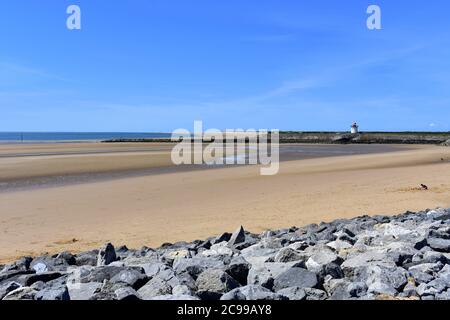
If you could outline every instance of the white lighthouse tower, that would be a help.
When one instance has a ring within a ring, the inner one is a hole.
[[[359,131],[359,127],[357,123],[355,122],[354,122],[351,127],[351,134],[357,134]]]

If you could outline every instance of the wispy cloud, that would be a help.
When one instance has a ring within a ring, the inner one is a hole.
[[[43,69],[32,67],[25,65],[16,63],[6,62],[0,62],[0,71],[11,76],[34,76],[42,78],[53,79],[64,81],[66,81],[66,79],[60,76],[47,71]]]
[[[267,35],[263,35],[243,36],[241,40],[246,42],[267,43],[273,44],[274,43],[288,42],[296,39],[295,35],[291,34],[265,34]]]
[[[72,91],[68,90],[51,90],[43,91],[45,90],[41,91],[0,91],[0,97],[10,98],[25,97],[40,97],[47,96],[64,95],[73,93]]]

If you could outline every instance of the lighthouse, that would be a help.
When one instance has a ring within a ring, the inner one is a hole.
[[[356,122],[354,122],[351,127],[351,134],[357,134],[359,131],[359,127]]]

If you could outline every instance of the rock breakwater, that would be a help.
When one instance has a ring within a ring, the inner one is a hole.
[[[5,300],[217,300],[293,300],[401,299],[444,300],[450,299],[450,209],[437,209],[418,212],[409,212],[396,216],[362,216],[357,218],[283,229],[254,234],[247,232],[241,227],[233,233],[225,233],[219,236],[191,242],[167,243],[156,249],[144,247],[136,251],[123,246],[116,248],[109,243],[100,249],[76,254],[65,252],[53,256],[25,257],[11,264],[0,266],[0,299]]]

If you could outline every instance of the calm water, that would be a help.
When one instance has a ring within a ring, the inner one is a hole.
[[[113,132],[23,132],[25,133],[17,132],[0,132],[0,142],[18,142],[22,141],[26,142],[53,141],[63,142],[66,141],[95,141],[125,138],[132,138],[136,139],[143,138],[171,138],[171,133],[135,133]]]

